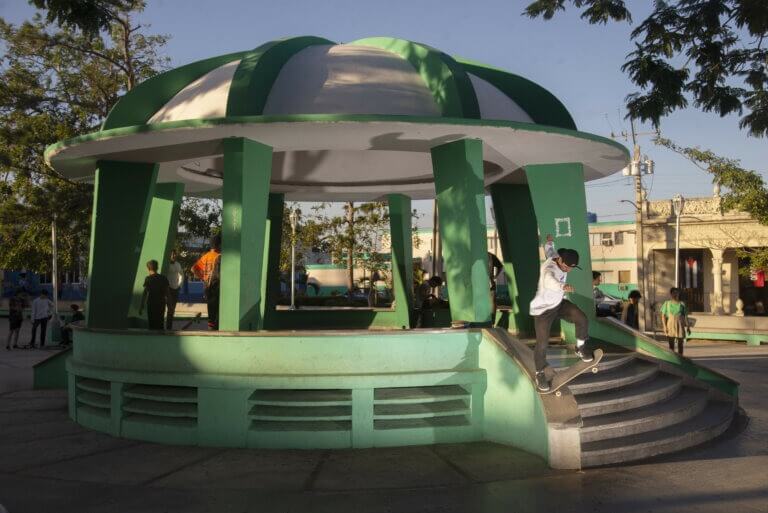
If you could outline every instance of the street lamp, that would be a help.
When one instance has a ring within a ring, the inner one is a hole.
[[[679,278],[680,256],[679,258],[680,244],[680,218],[683,212],[685,200],[681,194],[676,194],[672,199],[673,209],[676,216],[676,227],[675,250],[675,287],[678,287],[680,283]]]
[[[296,234],[296,230],[298,219],[298,213],[296,209],[293,209],[289,215],[292,233],[291,242],[291,272],[290,283],[291,299],[290,310],[296,310],[295,301],[295,256]]]

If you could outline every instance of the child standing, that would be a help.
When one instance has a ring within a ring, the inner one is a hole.
[[[9,312],[8,316],[9,322],[9,331],[6,349],[9,350],[12,348],[18,348],[18,339],[23,319],[23,301],[19,296],[15,295],[9,299]]]
[[[683,355],[683,349],[686,336],[691,334],[687,319],[688,314],[686,305],[680,299],[680,291],[676,286],[670,289],[670,299],[664,302],[661,308],[661,314],[665,335],[667,336],[670,350],[674,351],[676,341],[679,355]]]

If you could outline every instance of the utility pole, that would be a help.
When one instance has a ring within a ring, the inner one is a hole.
[[[633,148],[632,159],[629,166],[623,170],[623,175],[634,177],[634,184],[635,198],[634,202],[622,201],[632,203],[635,209],[636,239],[637,280],[638,290],[644,300],[639,303],[639,331],[645,331],[648,324],[645,305],[648,300],[646,293],[648,289],[645,270],[643,215],[643,205],[645,201],[645,192],[643,188],[642,179],[642,174],[654,174],[654,161],[641,157],[641,149],[637,142],[637,135],[658,135],[658,131],[652,132],[636,133],[634,119],[630,117],[631,137]],[[624,131],[620,134],[626,139],[628,134]],[[653,319],[649,321],[653,326]],[[612,137],[616,136],[612,133]]]

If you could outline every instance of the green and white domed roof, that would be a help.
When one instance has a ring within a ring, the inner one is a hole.
[[[52,146],[46,154],[50,165],[75,178],[91,176],[99,159],[157,162],[160,166],[159,181],[185,181],[187,194],[216,195],[222,180],[221,138],[246,136],[275,148],[271,188],[294,199],[369,199],[393,192],[403,192],[416,198],[433,196],[429,148],[444,142],[465,137],[483,139],[486,181],[525,182],[521,167],[531,163],[584,162],[586,179],[599,178],[623,168],[627,159],[626,148],[611,141],[579,132],[565,107],[548,91],[527,79],[484,65],[452,57],[423,44],[393,38],[368,38],[341,45],[318,37],[296,37],[266,43],[253,50],[211,58],[176,68],[145,81],[121,98],[107,118],[100,132]]]

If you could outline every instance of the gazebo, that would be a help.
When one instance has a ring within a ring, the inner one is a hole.
[[[100,131],[53,145],[46,152],[47,163],[70,178],[93,181],[95,189],[86,326],[76,332],[74,350],[67,363],[71,415],[78,423],[119,436],[171,443],[265,447],[363,447],[488,439],[516,445],[542,455],[554,466],[578,467],[578,454],[562,449],[567,430],[553,431],[551,414],[532,386],[523,347],[506,339],[532,331],[527,308],[538,277],[540,235],[552,234],[558,246],[574,248],[582,254],[581,272],[573,273],[574,301],[593,314],[584,182],[609,175],[629,163],[627,148],[609,139],[578,131],[568,111],[551,93],[528,79],[486,65],[450,56],[424,44],[379,36],[340,44],[319,37],[295,37],[265,43],[255,49],[194,62],[151,78],[120,98]],[[275,309],[283,201],[388,201],[390,211],[395,309],[327,312]],[[182,195],[223,199],[220,332],[156,332],[136,328],[145,262],[151,258],[165,263],[173,243]],[[437,198],[451,318],[469,323],[471,329],[413,329],[411,250],[411,199]],[[491,193],[512,301],[508,332],[479,329],[491,326],[484,197]]]

